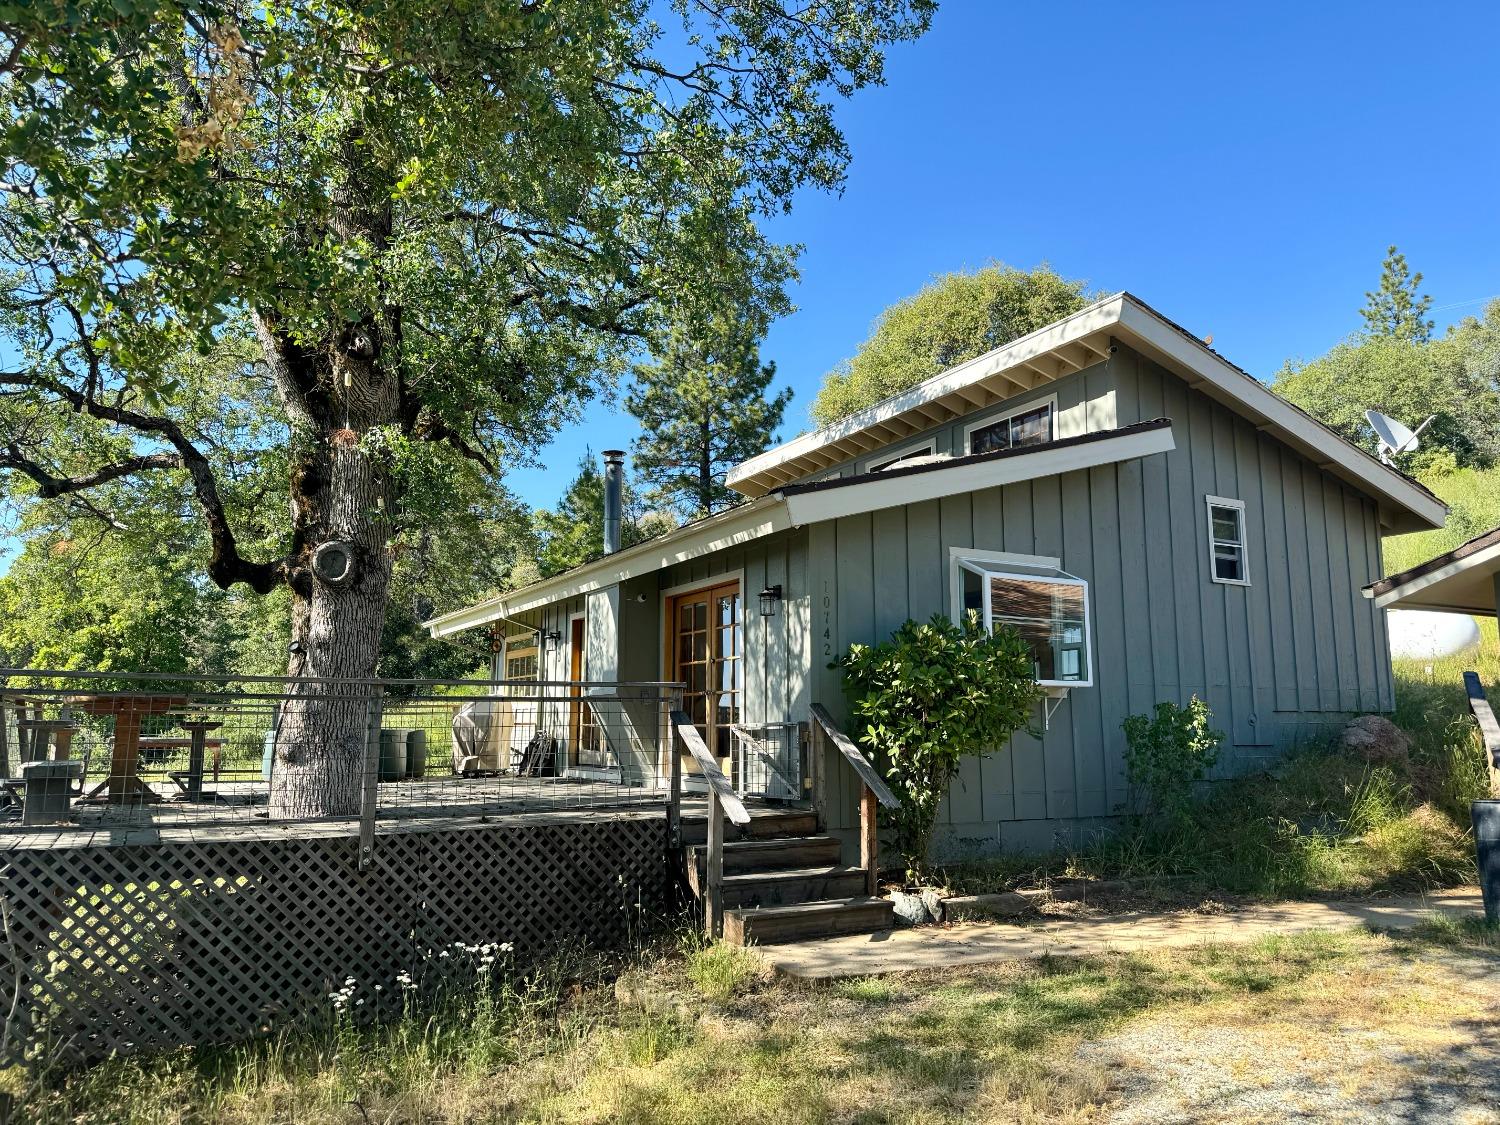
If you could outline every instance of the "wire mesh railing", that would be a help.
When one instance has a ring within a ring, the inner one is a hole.
[[[0,669],[0,833],[135,827],[208,829],[359,820],[363,826],[421,818],[490,816],[539,810],[659,804],[666,799],[672,750],[667,715],[681,704],[681,687],[670,683],[362,680],[200,677]]]

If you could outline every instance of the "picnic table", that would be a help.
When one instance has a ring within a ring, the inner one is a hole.
[[[115,721],[114,738],[108,776],[82,799],[86,802],[118,804],[157,803],[163,799],[138,776],[142,719],[152,715],[161,715],[185,707],[189,701],[182,695],[97,695],[70,698],[69,703],[76,710],[97,717],[113,717]]]

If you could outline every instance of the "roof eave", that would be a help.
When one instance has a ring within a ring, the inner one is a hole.
[[[440,638],[573,597],[604,589],[629,579],[790,527],[783,498],[770,495],[686,525],[667,534],[611,554],[523,588],[423,622],[432,637]]]
[[[1107,331],[1118,321],[1127,294],[1118,293],[1102,299],[1062,319],[936,375],[911,388],[827,426],[788,441],[732,468],[725,482],[748,496],[765,495],[789,481],[775,478],[778,471],[795,462],[847,442],[854,442],[873,429],[902,424],[905,417],[959,392],[996,379],[1008,379],[1015,389],[1010,393],[1021,395],[1106,358],[1098,352],[1089,352],[1086,363],[1080,363],[1081,355],[1066,362],[1067,370],[1048,375],[1027,365],[1057,356],[1063,348],[1083,353],[1082,343]],[[1028,373],[1024,380],[1011,379],[1007,373],[1023,369]],[[817,471],[816,466],[797,466],[796,475]],[[909,433],[928,428],[934,423],[926,419]],[[968,410],[953,412],[956,418]],[[888,434],[881,440],[896,440]],[[849,457],[859,453],[845,451]]]

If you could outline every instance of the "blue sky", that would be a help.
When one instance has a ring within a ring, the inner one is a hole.
[[[1257,375],[1268,379],[1287,357],[1314,357],[1359,327],[1358,309],[1393,241],[1425,275],[1440,326],[1475,312],[1500,289],[1500,5],[1489,3],[1130,4],[943,0],[930,34],[889,54],[886,85],[841,105],[839,119],[854,155],[843,196],[808,193],[766,229],[781,241],[804,244],[793,314],[773,326],[762,351],[796,393],[783,432],[789,436],[808,426],[807,406],[828,369],[853,352],[880,311],[941,273],[998,260],[1026,268],[1042,261],[1105,290],[1129,289]],[[620,408],[597,402],[540,453],[543,466],[514,471],[508,482],[528,503],[547,507],[558,498],[584,448],[630,443],[635,423]]]

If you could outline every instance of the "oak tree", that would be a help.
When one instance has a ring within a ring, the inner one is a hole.
[[[2,0],[0,21],[0,261],[8,274],[1,307],[0,382],[8,397],[0,466],[59,496],[142,473],[184,473],[209,543],[203,569],[218,587],[290,588],[294,653],[287,671],[310,681],[279,727],[272,816],[347,814],[357,807],[365,718],[354,680],[374,672],[391,576],[391,549],[414,508],[441,509],[444,481],[465,466],[494,479],[664,326],[665,310],[690,322],[727,303],[769,315],[781,307],[792,260],[757,229],[756,216],[784,208],[801,186],[837,187],[849,156],[833,117],[833,101],[882,79],[883,48],[926,29],[933,0],[855,0],[814,6],[675,0],[665,9],[636,0],[382,0],[357,4],[342,0]],[[274,549],[244,537],[226,503],[224,471],[185,418],[174,363],[190,347],[210,348],[236,316],[249,320],[285,436],[288,536]],[[51,441],[64,414],[104,425],[112,442]]]
[[[827,425],[904,390],[951,367],[992,350],[1078,310],[1090,299],[1084,282],[1065,279],[1044,264],[1028,272],[999,264],[975,271],[950,273],[936,279],[917,293],[890,306],[878,316],[871,334],[852,358],[828,374],[810,409],[819,425]]]

